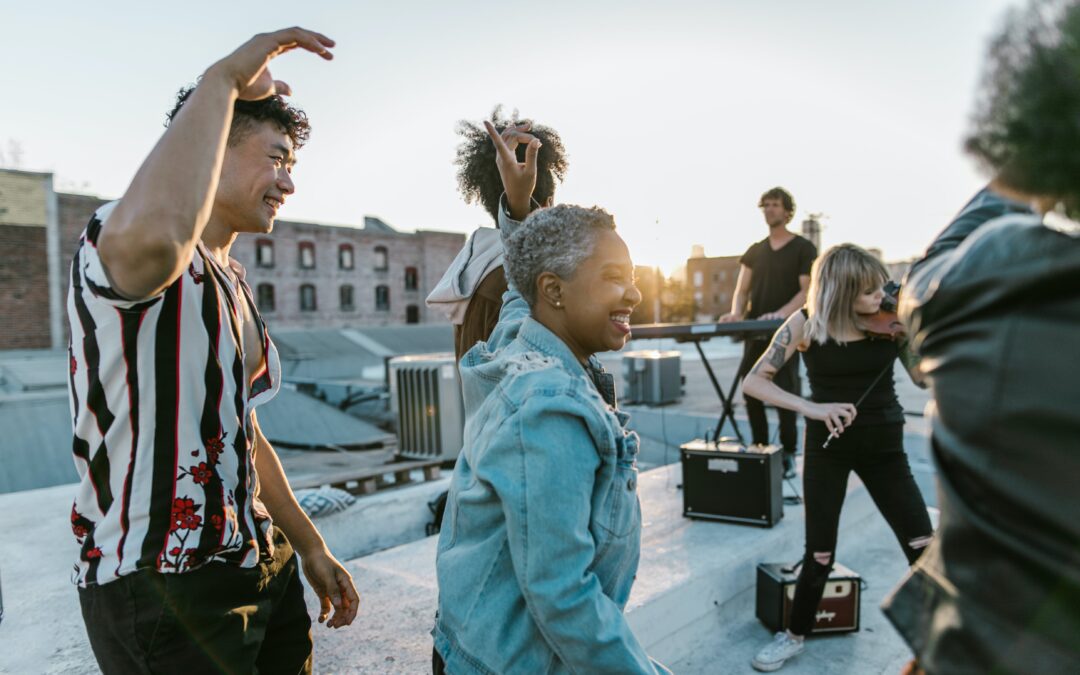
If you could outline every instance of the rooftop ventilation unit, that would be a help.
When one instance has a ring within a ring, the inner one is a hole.
[[[463,444],[464,415],[460,381],[455,356],[449,352],[394,357],[388,361],[391,404],[397,417],[400,456],[411,459],[444,461],[455,459]]]
[[[626,401],[651,405],[658,405],[675,402],[680,399],[682,386],[680,352],[676,351],[643,350],[624,353],[622,362],[625,387],[622,398]]]

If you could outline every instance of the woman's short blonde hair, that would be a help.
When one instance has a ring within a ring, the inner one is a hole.
[[[822,344],[830,337],[848,335],[863,328],[853,307],[856,298],[868,289],[881,287],[888,279],[888,271],[880,261],[866,250],[854,244],[844,243],[830,248],[813,263],[808,294],[807,310],[808,316],[805,333],[807,341]]]

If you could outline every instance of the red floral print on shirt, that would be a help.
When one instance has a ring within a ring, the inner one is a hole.
[[[195,530],[201,525],[202,517],[194,513],[201,505],[195,504],[193,499],[187,498],[176,498],[173,504],[170,532],[175,532],[181,530]]]
[[[206,462],[201,462],[197,465],[191,466],[187,472],[195,483],[199,485],[207,485],[213,476],[214,474]]]
[[[71,522],[72,530],[80,545],[89,533],[93,526],[93,522],[88,519],[77,511],[75,505],[73,504],[70,518]]]
[[[218,463],[220,456],[224,449],[224,441],[227,434],[222,433],[219,437],[207,438],[204,443],[207,455],[207,460],[212,467]]]

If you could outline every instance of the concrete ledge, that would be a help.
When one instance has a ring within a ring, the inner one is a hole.
[[[349,560],[426,537],[426,525],[433,521],[433,515],[427,506],[428,502],[449,488],[449,476],[425,483],[417,471],[416,482],[408,486],[379,492],[361,497],[345,511],[317,518],[313,520],[332,552],[339,560]]]
[[[70,531],[69,513],[77,485],[71,484],[0,495],[0,574],[6,615],[0,627],[0,673],[89,673],[98,671],[83,625],[77,591],[70,580],[78,550]],[[424,525],[432,519],[426,503],[448,486],[448,477],[364,497],[344,512],[314,520],[338,559],[348,560],[355,551],[369,552],[424,538]],[[407,569],[413,550],[406,547],[378,558],[379,564],[359,567],[358,580],[364,604],[358,625],[336,633],[320,626],[315,627],[317,657],[323,655],[325,640],[332,637],[359,644],[370,662],[367,672],[389,672],[380,664],[385,657],[393,657],[397,642],[393,636],[407,630],[398,623],[403,615],[394,596],[403,585],[401,569]],[[433,600],[428,611],[426,604],[416,619],[417,630],[426,636],[435,610]],[[411,577],[410,582],[430,583],[434,599],[433,561],[428,580]],[[343,672],[341,667],[330,668],[318,661],[318,672]],[[429,555],[416,557],[417,562],[434,558],[434,537]],[[308,597],[312,617],[318,614],[309,592]],[[427,656],[430,660],[430,637]]]

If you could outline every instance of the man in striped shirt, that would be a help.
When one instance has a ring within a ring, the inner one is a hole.
[[[255,408],[273,397],[280,385],[279,358],[256,308],[241,267],[228,253],[239,232],[269,233],[277,211],[294,188],[290,175],[296,151],[309,136],[306,115],[281,100],[290,87],[273,79],[267,67],[273,57],[299,47],[330,60],[333,41],[317,33],[295,28],[256,36],[205,71],[197,87],[182,92],[167,129],[120,200],[101,207],[91,220],[74,255],[68,301],[74,457],[81,481],[70,519],[81,549],[75,575],[90,642],[103,672],[311,672],[310,626],[293,548],[302,556],[305,577],[322,602],[319,620],[335,628],[352,623],[359,601],[350,575],[333,556],[294,498],[273,449],[259,429]]]

